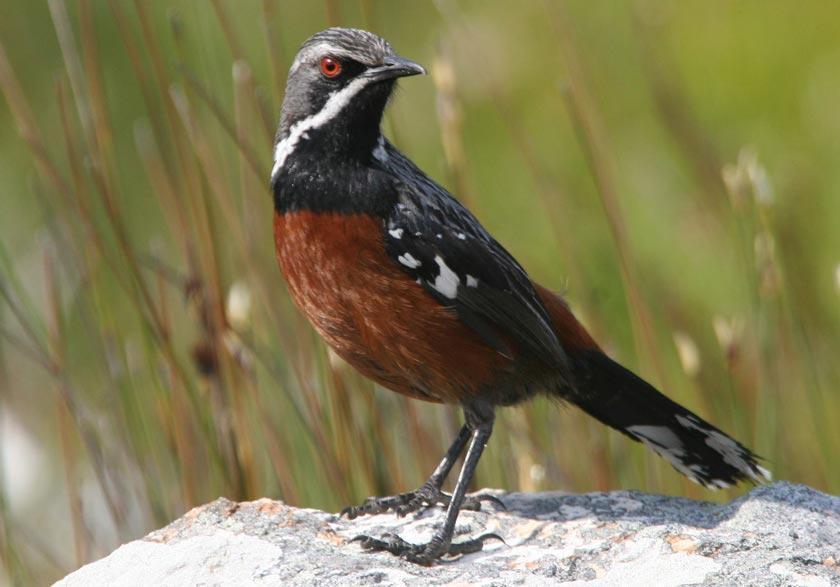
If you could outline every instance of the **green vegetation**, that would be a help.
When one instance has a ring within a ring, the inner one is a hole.
[[[448,0],[434,2],[215,0],[29,2],[6,0],[0,16],[0,303],[0,438],[12,428],[31,432],[40,462],[8,448],[0,473],[27,470],[36,477],[21,496],[11,494],[16,479],[0,479],[0,580],[43,583],[221,494],[238,500],[270,495],[300,505],[334,510],[368,496],[413,488],[426,477],[459,427],[457,411],[406,400],[374,387],[329,353],[291,304],[273,257],[272,209],[267,180],[286,69],[300,42],[329,23],[369,28],[390,39],[401,53],[431,67],[432,77],[405,79],[387,118],[386,132],[403,150],[467,202],[539,282],[562,291],[604,348],[679,400],[765,456],[776,477],[838,492],[840,379],[840,10],[833,2],[685,1],[495,3]],[[539,401],[504,413],[478,472],[478,485],[520,490],[586,491],[631,488],[708,499],[729,499],[744,488],[713,494],[691,485],[655,456],[576,411]]]

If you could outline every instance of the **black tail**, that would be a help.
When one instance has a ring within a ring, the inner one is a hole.
[[[693,481],[711,489],[724,488],[743,480],[758,482],[771,479],[770,472],[758,464],[759,458],[747,448],[717,428],[668,398],[637,376],[597,350],[586,350],[577,356],[579,376],[577,381],[578,391],[570,400],[598,420],[618,430],[634,440],[642,442],[665,459],[678,471]]]

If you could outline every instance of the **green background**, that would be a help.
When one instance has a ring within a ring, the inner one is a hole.
[[[299,505],[335,510],[370,495],[411,489],[428,475],[459,426],[457,411],[403,400],[363,380],[329,354],[291,304],[273,258],[268,171],[286,71],[300,42],[329,24],[368,28],[387,38],[401,54],[427,65],[432,76],[403,80],[386,118],[385,133],[427,172],[455,192],[540,283],[561,292],[608,352],[691,408],[754,448],[777,477],[837,493],[840,398],[840,8],[836,3],[764,1],[506,2],[325,2],[110,0],[31,2],[4,0],[0,6],[0,274],[0,457],[0,580],[44,583],[218,495],[245,500],[268,495]],[[630,488],[708,499],[731,499],[745,488],[714,494],[692,485],[653,455],[572,409],[541,401],[503,413],[474,484],[518,490],[588,491]]]

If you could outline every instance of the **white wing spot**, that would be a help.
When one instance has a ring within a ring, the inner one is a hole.
[[[387,161],[389,157],[387,152],[385,148],[385,139],[381,134],[378,139],[377,144],[372,153],[373,157],[379,161],[383,163]]]
[[[478,286],[478,279],[473,276],[468,274],[467,276],[466,274],[466,283],[468,287],[473,287],[473,288]]]
[[[401,228],[395,228],[397,229],[392,229],[387,232],[394,238],[397,239],[401,239],[404,232],[405,231]]]
[[[442,258],[438,255],[433,259],[439,265],[439,273],[435,280],[433,287],[441,294],[450,299],[454,299],[457,295],[457,290],[460,283],[460,279],[457,274],[452,271],[446,264]]]
[[[457,238],[461,240],[466,240],[466,236],[463,232],[459,232],[458,234],[457,232]]]
[[[409,268],[414,269],[421,266],[421,262],[412,256],[410,253],[407,252],[402,255],[398,256],[398,261],[405,266]]]

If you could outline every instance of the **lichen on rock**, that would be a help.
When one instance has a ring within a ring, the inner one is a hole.
[[[410,585],[444,584],[499,585],[585,582],[589,585],[792,585],[828,586],[840,583],[840,499],[800,485],[782,482],[760,487],[726,505],[627,491],[576,495],[557,492],[529,494],[493,492],[507,506],[507,511],[462,512],[456,530],[456,539],[494,531],[506,542],[488,542],[484,551],[430,567],[417,566],[387,554],[368,554],[351,540],[355,535],[394,532],[412,542],[428,541],[441,518],[439,508],[404,518],[386,514],[350,520],[317,510],[296,508],[267,499],[237,504],[223,498],[192,510],[171,524],[127,545],[65,577],[58,585],[267,585],[316,584],[320,587],[368,583]]]

